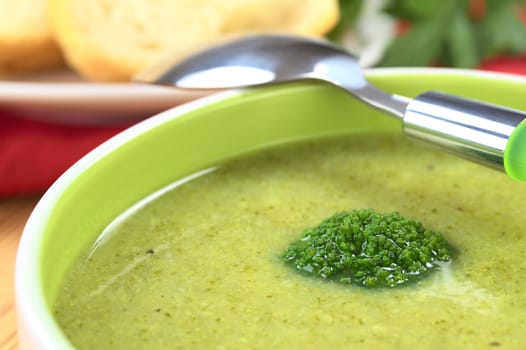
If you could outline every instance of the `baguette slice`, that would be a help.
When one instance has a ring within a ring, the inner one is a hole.
[[[246,33],[277,32],[293,33],[314,36],[321,36],[327,32],[336,24],[339,15],[337,0],[139,0],[50,0],[50,19],[54,33],[64,52],[68,63],[83,76],[91,80],[106,81],[127,81],[144,68],[168,55],[176,59],[181,58],[207,45],[213,44],[226,38],[239,36]]]
[[[0,0],[0,76],[9,76],[57,67],[63,64],[63,59],[59,48],[53,38],[47,15],[47,0]]]

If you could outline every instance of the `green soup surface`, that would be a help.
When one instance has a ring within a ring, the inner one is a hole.
[[[421,146],[400,136],[366,134],[281,147],[228,162],[210,172],[174,187],[119,218],[103,232],[93,247],[75,263],[65,281],[55,306],[56,317],[75,346],[82,349],[279,349],[454,349],[521,349],[526,343],[526,218],[523,214],[526,184],[513,180],[498,172]],[[401,288],[371,290],[354,285],[344,285],[302,275],[283,262],[281,254],[307,228],[338,211],[372,207],[380,212],[397,212],[421,222],[428,228],[442,233],[456,252],[453,261],[426,278]]]

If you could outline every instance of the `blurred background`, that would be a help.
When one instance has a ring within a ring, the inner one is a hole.
[[[360,63],[365,67],[447,67],[502,72],[524,77],[526,72],[526,0],[447,0],[433,1],[411,0],[136,0],[0,0],[0,287],[0,349],[16,349],[16,328],[13,301],[13,271],[17,244],[25,221],[41,195],[64,171],[85,154],[107,139],[134,123],[129,121],[110,125],[88,121],[101,119],[100,114],[84,115],[83,122],[67,122],[79,119],[75,110],[52,121],[58,112],[50,107],[40,115],[34,99],[55,95],[53,103],[68,103],[72,95],[92,101],[94,97],[126,104],[132,100],[115,101],[114,82],[121,82],[126,90],[135,88],[129,81],[134,74],[166,55],[181,57],[196,49],[211,45],[229,36],[238,36],[252,32],[282,32],[328,38],[360,56]],[[146,119],[157,111],[140,116]],[[174,105],[184,101],[174,99]],[[186,96],[185,101],[196,96]]]

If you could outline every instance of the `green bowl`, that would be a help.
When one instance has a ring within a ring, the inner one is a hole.
[[[360,103],[339,89],[321,83],[303,82],[291,84],[217,94],[164,112],[130,128],[95,149],[62,175],[43,197],[28,220],[19,246],[16,268],[16,302],[19,331],[19,342],[22,349],[68,349],[73,347],[64,335],[53,316],[51,308],[65,274],[75,259],[92,244],[104,227],[125,210],[150,194],[177,180],[230,158],[277,144],[332,135],[371,131],[401,133],[401,123]],[[446,69],[378,69],[368,71],[367,76],[376,85],[386,90],[400,95],[413,96],[428,90],[438,90],[526,110],[526,80],[509,75]]]

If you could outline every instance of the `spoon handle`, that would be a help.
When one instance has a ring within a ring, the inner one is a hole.
[[[437,92],[432,91],[421,94],[409,102],[403,118],[404,132],[411,137],[433,144],[453,153],[472,160],[504,171],[511,177],[519,180],[526,181],[526,120],[526,113],[516,110]]]

